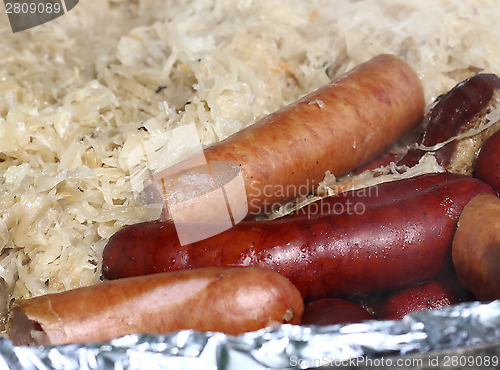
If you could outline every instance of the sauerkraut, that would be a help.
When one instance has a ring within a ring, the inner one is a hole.
[[[397,0],[362,1],[358,0],[197,0],[185,1],[123,0],[85,0],[66,15],[36,28],[13,34],[4,13],[0,21],[0,208],[0,328],[6,319],[9,305],[13,300],[99,283],[102,249],[111,235],[124,225],[157,218],[160,210],[139,204],[134,185],[137,168],[153,170],[176,163],[190,150],[169,140],[169,131],[194,123],[203,146],[219,141],[379,53],[392,53],[402,58],[415,68],[422,80],[428,104],[463,79],[477,72],[500,73],[500,8],[496,0],[478,0],[467,2],[452,0],[405,2]],[[136,149],[151,142],[161,161],[149,163],[136,155]]]

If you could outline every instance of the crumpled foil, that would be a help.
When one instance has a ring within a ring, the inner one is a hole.
[[[237,336],[230,336],[219,333],[207,333],[187,330],[165,335],[130,335],[107,342],[94,344],[38,347],[15,347],[7,338],[0,339],[0,369],[167,369],[266,369],[313,368],[324,366],[337,366],[350,359],[402,355],[500,342],[500,300],[486,304],[477,302],[461,304],[434,311],[424,311],[411,314],[400,321],[372,321],[323,327],[286,325],[272,329],[266,329]]]

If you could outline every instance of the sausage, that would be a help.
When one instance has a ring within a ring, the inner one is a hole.
[[[460,83],[447,93],[439,97],[425,118],[426,126],[425,131],[419,143],[421,145],[432,147],[445,142],[461,134],[478,128],[485,123],[485,116],[498,105],[498,100],[500,96],[500,78],[494,74],[483,73],[474,76]],[[435,151],[435,155],[439,164],[451,172],[461,173],[468,176],[472,175],[476,155],[482,143],[500,127],[500,120],[489,128],[468,138],[456,139],[448,143]],[[410,150],[397,164],[413,167],[426,152],[418,148]]]
[[[500,255],[500,199],[496,196],[489,194],[475,196],[465,207],[459,219],[458,227],[453,240],[452,249],[453,262],[460,282],[479,299],[486,301],[500,299],[500,271],[499,267]]]
[[[454,275],[443,277],[419,285],[404,289],[393,294],[383,305],[377,315],[380,320],[399,320],[404,318],[407,314],[424,310],[433,309],[438,309],[462,302],[472,299],[470,295],[456,279]]]
[[[388,166],[391,163],[396,163],[404,157],[405,153],[398,151],[393,151],[389,150],[379,155],[373,159],[366,163],[358,167],[351,172],[356,175],[363,173],[368,170],[373,170]]]
[[[305,306],[302,321],[302,325],[315,325],[322,326],[346,323],[351,323],[374,319],[374,317],[365,309],[356,303],[342,298],[324,298],[309,303]]]
[[[286,278],[271,270],[252,268],[229,268],[211,267],[109,281],[96,285],[38,297],[16,302],[9,325],[9,336],[15,345],[52,345],[93,341],[104,341],[129,334],[138,333],[160,334],[185,329],[193,329],[203,331],[218,331],[234,335],[284,323],[299,324],[303,313],[303,301],[298,291]]]
[[[305,195],[315,188],[328,171],[338,176],[347,173],[386,150],[402,136],[420,123],[424,112],[424,97],[422,85],[416,73],[403,61],[391,55],[379,55],[355,68],[346,74],[284,108],[267,116],[249,127],[204,150],[205,159],[209,163],[221,162],[238,164],[242,171],[248,206],[248,218],[262,214],[268,214],[279,205],[298,197],[298,192]],[[176,170],[191,167],[191,162],[198,163],[199,157],[188,159],[175,166]],[[162,191],[167,205],[182,189],[176,188],[170,192]],[[173,171],[167,169],[167,175]]]
[[[466,202],[479,193],[494,193],[490,187],[475,178],[462,178],[442,183],[400,200],[370,206],[361,214],[328,214],[321,217],[280,219],[269,221],[244,221],[224,232],[192,244],[179,245],[174,223],[157,221],[133,225],[124,228],[111,237],[103,252],[103,275],[109,279],[206,266],[255,266],[273,269],[282,274],[295,284],[305,299],[314,299],[343,294],[364,294],[412,285],[432,278],[450,257],[450,247],[458,216]]]
[[[500,131],[498,131],[490,137],[482,146],[477,157],[474,169],[474,176],[488,184],[498,193],[500,193]]]
[[[355,190],[346,191],[327,197],[318,200],[294,211],[284,216],[285,218],[304,217],[315,217],[319,215],[330,213],[339,213],[348,212],[355,213],[364,212],[365,208],[370,205],[402,198],[413,194],[418,191],[446,181],[463,178],[463,175],[446,172],[440,173],[433,173],[421,175],[410,178],[387,182]]]

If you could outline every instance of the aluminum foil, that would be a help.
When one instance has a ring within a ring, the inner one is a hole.
[[[104,343],[43,347],[16,347],[7,339],[0,339],[0,369],[170,369],[270,369],[311,368],[347,364],[349,360],[360,358],[380,358],[387,356],[403,355],[485,344],[500,343],[500,300],[485,304],[477,302],[458,305],[435,311],[424,311],[411,314],[400,321],[370,321],[362,323],[338,325],[324,327],[284,325],[278,328],[266,329],[237,336],[230,336],[219,333],[207,333],[187,330],[165,335],[130,335]]]

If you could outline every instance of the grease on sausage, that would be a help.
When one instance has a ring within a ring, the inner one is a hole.
[[[305,299],[321,298],[342,294],[362,294],[405,287],[430,279],[439,272],[450,258],[451,242],[458,217],[464,206],[477,193],[494,193],[490,187],[475,178],[461,178],[456,180],[444,182],[402,199],[366,207],[365,212],[357,214],[333,214],[312,218],[293,218],[269,221],[245,221],[226,231],[204,240],[181,246],[176,235],[175,224],[168,222],[150,222],[126,227],[112,237],[105,248],[103,256],[103,274],[108,279],[206,266],[256,266],[277,270],[295,284]]]

